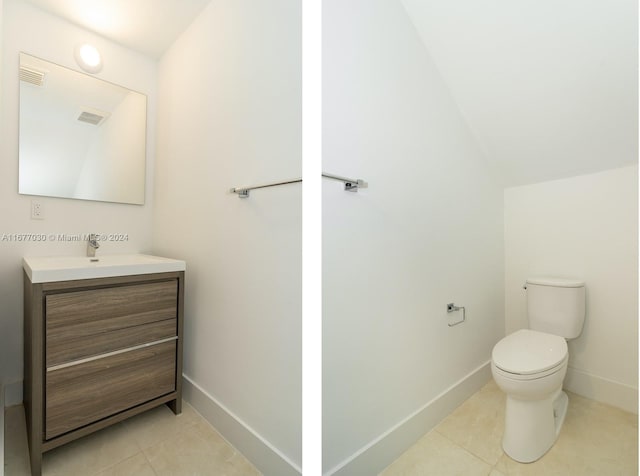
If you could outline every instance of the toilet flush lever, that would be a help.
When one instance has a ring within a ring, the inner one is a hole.
[[[448,326],[451,327],[455,326],[464,322],[465,322],[466,318],[466,314],[465,307],[463,306],[457,306],[453,303],[449,303],[448,305],[447,303],[447,313],[450,313],[456,311],[462,310],[462,320],[452,323],[448,323]]]

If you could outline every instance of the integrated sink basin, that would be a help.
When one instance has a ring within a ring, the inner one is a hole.
[[[23,267],[32,283],[39,283],[122,276],[168,272],[185,271],[187,265],[184,261],[143,254],[125,254],[121,255],[104,255],[93,258],[81,256],[43,257],[23,257]]]

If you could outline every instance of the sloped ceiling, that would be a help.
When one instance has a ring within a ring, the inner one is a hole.
[[[122,45],[153,58],[159,58],[177,38],[193,21],[211,0],[23,0],[29,3],[87,29],[95,32]]]
[[[638,163],[638,63],[637,4],[635,0],[517,0],[402,0],[407,12],[490,163],[501,176],[506,187],[573,176]]]

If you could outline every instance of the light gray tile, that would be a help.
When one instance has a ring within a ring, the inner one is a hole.
[[[182,411],[181,415],[175,415],[166,405],[162,405],[122,422],[127,431],[135,440],[139,447],[143,449],[157,444],[167,439],[173,438],[176,433],[191,426],[203,418],[194,411],[191,406],[183,402]]]
[[[143,453],[141,452],[99,473],[97,476],[156,476],[152,468]]]
[[[492,467],[437,432],[433,431],[426,435],[390,466],[383,471],[379,476],[422,476],[426,475],[453,476],[487,476]]]
[[[141,451],[134,438],[130,435],[122,423],[110,427],[74,441],[48,452],[43,455],[43,476],[87,476],[94,475],[115,464],[125,460]]]
[[[434,438],[434,434],[447,439],[492,465],[490,476],[599,476],[603,475],[638,476],[638,416],[613,407],[569,393],[570,400],[567,415],[559,437],[554,446],[538,461],[527,464],[517,463],[501,451],[501,441],[503,430],[505,397],[494,383],[490,382],[458,408],[435,429],[406,452],[384,472],[383,476],[430,474],[456,474],[457,469],[449,466],[459,453]],[[443,455],[447,455],[445,461],[438,467]],[[459,456],[462,463],[468,458]]]
[[[437,431],[484,461],[494,466],[503,454],[501,443],[504,428],[505,406],[506,398],[503,393],[492,380],[460,406],[436,427]]]
[[[144,450],[145,455],[158,476],[165,476],[187,474],[196,474],[200,476],[247,476],[260,474],[245,458],[234,450],[206,421],[202,420],[190,427],[177,433],[173,439],[164,441]]]
[[[159,469],[158,474],[182,475],[251,476],[261,474],[241,454],[237,452],[216,432],[214,428],[187,404],[183,404],[183,413],[176,417],[165,405],[46,453],[43,460],[43,476],[156,476],[156,471],[143,451],[144,447]],[[5,409],[5,441],[6,447],[5,476],[30,476],[30,469],[23,406]]]

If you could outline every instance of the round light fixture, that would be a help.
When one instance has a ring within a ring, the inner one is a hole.
[[[84,71],[95,74],[99,72],[102,68],[102,60],[99,51],[93,46],[89,44],[83,44],[75,47],[75,58],[77,63]]]

